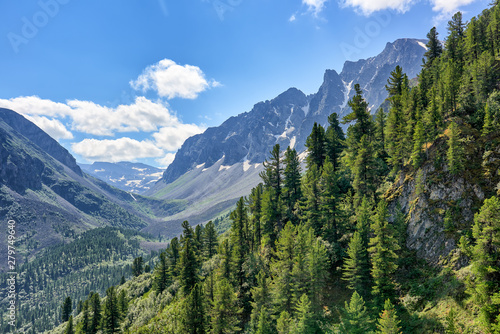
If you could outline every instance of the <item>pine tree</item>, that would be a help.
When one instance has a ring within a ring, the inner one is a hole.
[[[235,276],[240,287],[243,285],[245,277],[243,266],[247,255],[250,249],[249,244],[249,233],[247,208],[245,204],[245,199],[241,196],[236,205],[236,209],[231,212],[230,217],[232,221],[232,227],[230,233],[230,238],[233,249],[233,262],[235,265],[234,272],[235,270]]]
[[[342,321],[340,328],[342,333],[357,334],[361,334],[370,333],[372,326],[372,320],[370,317],[364,302],[363,298],[355,291],[351,298],[350,303],[345,303],[344,315]]]
[[[222,334],[235,333],[241,330],[238,326],[238,315],[242,311],[237,306],[237,297],[229,281],[223,278],[217,280],[214,291],[214,300],[212,305],[211,324],[211,333],[216,334]]]
[[[411,158],[413,166],[416,168],[420,167],[421,164],[423,160],[422,151],[422,147],[425,141],[425,134],[423,125],[420,119],[417,123],[414,134],[413,141],[414,144],[413,151]]]
[[[324,291],[329,276],[328,271],[329,264],[327,250],[323,242],[319,239],[314,237],[314,236],[310,230],[308,240],[310,246],[308,252],[306,261],[308,270],[309,294],[311,302],[311,307],[312,311],[317,312],[321,311],[323,296],[324,298]]]
[[[321,217],[320,186],[320,172],[318,169],[317,165],[313,165],[312,167],[307,170],[303,180],[302,186],[303,186],[304,201],[302,204],[303,210],[305,214],[301,219],[306,222],[308,226],[312,227],[314,230],[316,235],[321,235],[323,226],[322,225]]]
[[[185,295],[189,295],[189,294],[198,281],[198,272],[197,263],[198,263],[192,244],[191,238],[185,238],[184,245],[181,254],[179,264],[179,278]]]
[[[189,295],[186,299],[186,303],[183,312],[182,320],[183,322],[184,328],[188,333],[193,334],[202,334],[206,333],[207,323],[206,315],[205,310],[204,295],[201,283],[199,283],[194,286]]]
[[[229,239],[224,239],[221,244],[220,247],[221,263],[220,267],[221,271],[221,276],[227,279],[227,280],[231,280],[232,278],[232,266],[233,268],[232,257],[231,246],[228,240]]]
[[[153,275],[153,286],[155,291],[159,294],[163,292],[167,288],[169,276],[169,268],[167,260],[167,256],[166,252],[161,252],[159,256],[159,260],[155,267]]]
[[[340,157],[343,150],[345,146],[345,135],[341,127],[339,122],[337,113],[332,113],[328,118],[329,125],[325,133],[326,145],[326,157],[328,157],[330,161],[333,165],[333,168],[336,172],[339,168],[340,164]]]
[[[389,299],[387,299],[384,305],[384,309],[380,315],[377,326],[378,330],[377,333],[384,334],[401,334],[400,322],[398,319],[395,308]]]
[[[269,312],[266,307],[261,307],[260,311],[257,328],[255,332],[255,334],[272,334],[273,332],[272,327],[270,321],[270,316]]]
[[[303,294],[300,298],[299,302],[297,303],[296,310],[296,316],[298,321],[297,326],[295,330],[296,333],[307,334],[312,334],[316,333],[317,327],[314,317],[314,314],[311,309],[311,303],[307,295],[308,294]]]
[[[96,334],[100,328],[101,321],[102,317],[101,311],[101,303],[100,298],[98,293],[93,293],[90,299],[90,306],[92,313],[92,320],[90,324],[89,332],[92,334]]]
[[[369,272],[367,271],[368,267],[368,263],[366,263],[367,257],[367,251],[366,247],[363,243],[360,232],[355,231],[350,241],[347,252],[347,257],[344,263],[342,280],[347,281],[349,289],[357,291],[362,295],[366,295],[367,284],[368,280]]]
[[[266,224],[266,232],[271,238],[271,242],[274,242],[277,233],[281,230],[283,222],[282,221],[282,196],[283,171],[282,160],[280,154],[280,148],[279,144],[276,144],[271,152],[271,156],[269,161],[267,160],[263,163],[265,170],[259,174],[264,182],[266,191],[265,194],[269,197],[263,203],[263,214]]]
[[[387,208],[387,203],[384,201],[380,201],[377,208],[372,227],[374,237],[370,239],[370,248],[367,250],[371,253],[372,271],[372,276],[374,284],[372,292],[378,305],[381,306],[385,299],[393,299],[394,291],[393,275],[397,268],[397,262],[398,256],[395,252],[400,249],[400,247],[394,235],[394,230],[387,220],[388,215]]]
[[[143,264],[143,259],[142,257],[138,257],[134,259],[132,266],[132,273],[134,277],[140,276],[143,272],[144,269]]]
[[[124,289],[122,289],[119,294],[118,297],[118,310],[120,315],[120,319],[121,321],[125,319],[127,315],[128,311],[128,302],[127,291]]]
[[[84,301],[82,312],[83,312],[82,319],[82,323],[81,328],[82,334],[88,334],[92,333],[90,331],[91,324],[90,324],[89,305],[89,300],[85,300],[87,301]]]
[[[61,318],[62,322],[67,322],[72,312],[72,301],[70,297],[68,295],[64,301],[64,302],[61,308]]]
[[[295,227],[289,222],[282,231],[280,237],[276,242],[275,258],[271,264],[271,273],[274,278],[270,289],[274,306],[274,313],[279,314],[283,311],[292,312],[293,290],[293,286],[292,273],[294,265],[295,235],[296,237]]]
[[[295,149],[291,149],[288,146],[285,156],[284,162],[286,166],[284,172],[284,201],[286,208],[285,216],[287,221],[292,221],[292,223],[297,224],[299,219],[298,218],[294,211],[296,204],[302,200],[301,179],[301,170],[299,157]]]
[[[277,321],[277,327],[276,325],[277,333],[280,334],[291,334],[293,333],[292,329],[293,325],[292,323],[292,319],[290,315],[287,311],[283,311],[280,315]]]
[[[438,38],[438,34],[436,28],[437,27],[433,27],[427,35],[428,42],[426,43],[427,50],[424,56],[426,59],[424,67],[429,69],[431,65],[432,66],[434,60],[440,57],[441,54],[443,50],[441,43]]]
[[[367,136],[363,136],[360,143],[361,147],[358,151],[352,172],[354,176],[353,187],[356,192],[356,197],[359,201],[362,197],[366,196],[370,198],[374,198],[376,189],[376,168],[373,147],[369,141]]]
[[[252,189],[249,198],[248,205],[249,211],[253,237],[252,250],[257,250],[260,246],[262,238],[262,232],[261,221],[262,215],[263,185],[264,184],[260,183],[256,187]]]
[[[68,320],[68,323],[65,329],[65,330],[64,334],[74,334],[73,320],[73,316],[71,315]]]
[[[214,255],[215,255],[217,247],[218,247],[217,234],[214,223],[210,220],[206,225],[204,231],[205,254],[205,255],[207,259],[209,259]]]
[[[107,297],[104,306],[103,322],[102,327],[104,333],[108,334],[119,333],[120,331],[120,315],[117,296],[115,288],[116,287],[112,286],[106,290],[106,295]]]
[[[464,168],[464,154],[463,147],[459,140],[460,132],[456,123],[453,120],[448,128],[449,134],[447,157],[448,161],[448,165],[449,171],[453,174],[457,174],[461,172]]]
[[[166,252],[171,271],[171,276],[175,277],[176,276],[178,275],[178,264],[180,256],[180,248],[179,241],[177,237],[174,237],[170,242],[167,247]]]
[[[500,311],[500,305],[498,301],[500,297],[500,290],[499,286],[500,278],[500,269],[498,264],[500,260],[500,202],[499,198],[495,196],[485,200],[480,212],[475,215],[472,232],[476,242],[472,251],[472,271],[475,277],[471,290],[472,294],[481,310],[481,321],[487,330],[491,330],[491,325],[498,323],[496,318]]]
[[[268,283],[268,280],[264,271],[261,269],[257,275],[257,285],[251,289],[252,298],[253,300],[252,304],[251,325],[252,329],[256,329],[260,321],[261,309],[265,308],[269,309],[271,306],[271,301]]]
[[[324,160],[326,156],[326,142],[325,131],[323,127],[315,122],[311,133],[308,137],[306,141],[306,146],[308,151],[308,155],[306,159],[307,167],[310,168],[315,165],[320,169],[323,165]]]

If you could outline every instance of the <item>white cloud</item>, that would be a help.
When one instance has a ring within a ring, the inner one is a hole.
[[[177,97],[189,99],[193,99],[197,98],[198,94],[210,88],[220,86],[220,83],[214,80],[207,81],[203,72],[199,67],[190,65],[178,65],[173,61],[168,59],[164,59],[153,65],[148,66],[136,80],[130,81],[131,87],[136,90],[141,90],[144,92],[150,90],[155,90],[159,96],[171,99]]]
[[[377,11],[389,9],[396,10],[402,12],[406,12],[415,1],[416,0],[341,0],[341,6],[346,7],[352,7],[356,9],[361,11],[365,15],[369,15]]]
[[[174,161],[176,153],[168,153],[162,158],[156,159],[156,160],[159,164],[160,162],[161,168],[166,168]]]
[[[155,139],[158,146],[168,151],[172,151],[176,150],[181,147],[185,140],[193,135],[198,134],[204,131],[204,129],[194,124],[179,124],[178,126],[172,127],[165,127],[161,128],[159,132],[153,134],[154,139]]]
[[[294,14],[293,13],[289,19],[289,22],[294,22],[296,19],[296,15]]]
[[[72,144],[72,150],[86,159],[90,161],[104,161],[108,162],[131,161],[142,158],[160,157],[164,155],[164,151],[159,148],[151,141],[140,141],[130,138],[124,137],[113,140],[107,140],[85,139],[80,142]]]
[[[323,10],[324,6],[324,4],[328,1],[326,0],[302,0],[302,3],[308,6],[309,10],[314,12],[315,14],[316,15]],[[295,16],[291,16],[294,18],[295,20]],[[290,17],[290,21],[294,21],[291,19]]]
[[[460,6],[463,6],[468,5],[476,1],[477,0],[430,0],[433,5],[433,10],[437,12],[440,12],[444,14],[452,14],[456,12]]]
[[[28,97],[20,97],[8,100],[0,99],[0,107],[4,107],[9,108],[25,116],[44,116],[64,118],[69,117],[72,129],[84,133],[101,136],[112,136],[117,132],[153,132],[164,126],[175,127],[182,124],[175,114],[171,113],[165,103],[151,101],[144,97],[137,97],[132,105],[120,105],[116,108],[112,108],[100,105],[90,101],[71,100],[66,103],[58,103],[35,96]]]
[[[411,6],[420,0],[339,0],[342,7],[352,7],[361,12],[365,15],[369,15],[377,11],[390,9],[398,11],[403,13],[409,10]],[[432,11],[439,12],[441,16],[448,16],[459,10],[459,7],[467,5],[478,0],[429,0],[429,3],[433,6]],[[313,0],[302,0],[307,1],[315,1]]]
[[[59,120],[55,119],[48,119],[47,117],[39,116],[26,116],[26,118],[35,124],[45,132],[53,138],[57,140],[60,139],[74,139],[72,132],[68,131],[64,124],[62,124]]]

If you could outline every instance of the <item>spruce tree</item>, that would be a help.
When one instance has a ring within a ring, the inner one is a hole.
[[[72,301],[70,297],[68,297],[70,296],[66,297],[62,306],[61,307],[61,318],[62,322],[66,322],[68,321],[70,316],[71,316],[72,310]]]
[[[295,149],[291,149],[288,146],[285,156],[284,162],[286,166],[284,170],[284,201],[286,208],[285,216],[287,221],[292,221],[292,223],[297,224],[299,219],[295,213],[295,205],[302,200],[301,177],[301,170],[299,157]]]
[[[263,204],[263,214],[266,225],[266,232],[270,237],[272,243],[281,229],[283,224],[282,205],[283,168],[282,160],[280,154],[280,148],[279,144],[276,144],[271,152],[271,156],[269,161],[267,160],[263,163],[265,170],[259,174],[264,182],[266,191],[265,193],[268,197]]]
[[[311,308],[311,303],[307,295],[308,294],[303,294],[300,298],[299,302],[297,303],[296,310],[296,317],[298,321],[296,328],[294,331],[295,333],[308,334],[314,334],[317,330],[317,326],[315,320],[315,316]]]
[[[120,316],[120,321],[124,320],[126,318],[128,311],[128,300],[127,291],[124,289],[122,289],[118,295],[118,309]]]
[[[90,308],[92,312],[92,320],[90,324],[89,332],[92,334],[96,334],[100,328],[101,321],[102,317],[101,311],[101,303],[100,298],[98,293],[93,293],[90,299]]]
[[[65,329],[65,330],[64,334],[75,334],[74,330],[73,321],[73,316],[71,315],[68,320],[68,323]]]
[[[265,308],[270,309],[271,305],[271,301],[269,289],[269,281],[264,271],[261,269],[257,275],[257,285],[251,289],[252,298],[253,300],[252,305],[251,324],[250,322],[251,328],[256,329],[260,320],[261,309]]]
[[[135,277],[139,276],[143,273],[144,269],[143,265],[143,259],[142,257],[138,257],[134,259],[132,266],[132,273]]]
[[[276,328],[278,334],[292,334],[293,332],[294,326],[293,321],[290,315],[287,311],[282,311],[284,312],[281,312],[278,319],[277,320],[277,324]]]
[[[214,223],[210,220],[206,225],[204,229],[204,233],[205,253],[206,258],[209,259],[214,255],[215,255],[218,245],[217,234]]]
[[[258,322],[255,334],[271,334],[273,333],[272,326],[270,320],[270,315],[268,310],[266,307],[262,307],[260,310]]]
[[[180,256],[180,246],[179,241],[177,237],[174,237],[170,242],[168,246],[167,247],[166,252],[171,271],[171,276],[175,276],[174,277],[178,275],[178,264]]]
[[[377,169],[375,163],[373,147],[366,135],[362,137],[360,142],[361,146],[357,154],[352,171],[354,178],[353,183],[353,187],[356,192],[356,197],[358,202],[365,196],[371,198],[375,198],[376,184],[376,173]]]
[[[111,334],[120,332],[120,315],[117,294],[116,296],[116,291],[114,286],[112,286],[106,290],[106,300],[104,305],[104,309],[102,329],[105,334]]]
[[[181,254],[179,264],[179,278],[185,295],[189,295],[189,294],[198,281],[198,270],[197,266],[198,262],[193,248],[191,238],[185,238],[184,245]]]
[[[366,291],[367,289],[368,275],[369,277],[367,258],[367,250],[366,246],[363,242],[360,232],[355,231],[350,241],[347,252],[347,257],[344,262],[343,273],[342,279],[346,281],[349,289],[357,291],[362,295],[367,295]]]
[[[304,213],[302,219],[306,224],[314,229],[316,235],[321,235],[322,233],[323,226],[321,218],[321,204],[320,171],[316,165],[314,165],[307,170],[303,180],[302,187],[304,196],[304,200],[302,204],[302,208]]]
[[[371,319],[364,301],[362,297],[355,291],[353,294],[349,303],[345,302],[344,314],[340,327],[342,333],[357,334],[365,334],[370,332],[372,328],[372,324],[373,320]]]
[[[377,208],[372,227],[374,237],[370,239],[370,247],[368,250],[371,254],[373,286],[372,292],[375,298],[375,303],[381,307],[386,299],[392,299],[394,296],[394,289],[393,276],[397,268],[397,264],[398,256],[396,252],[400,247],[397,240],[394,235],[394,230],[392,226],[387,220],[388,215],[387,208],[387,203],[384,201],[380,201]]]
[[[323,165],[324,160],[326,156],[326,142],[325,131],[323,127],[315,122],[311,133],[308,137],[305,144],[307,148],[308,155],[306,159],[308,169],[315,165],[320,169]]]
[[[461,142],[460,144],[460,132],[456,123],[453,120],[448,128],[449,134],[447,157],[449,171],[453,174],[457,174],[461,172],[464,168],[464,152],[463,147]]]
[[[85,300],[87,301],[84,301],[82,312],[83,312],[82,318],[82,322],[81,328],[82,334],[89,334],[91,333],[90,328],[91,327],[89,311],[89,300]]]
[[[185,307],[183,311],[182,321],[183,321],[184,328],[188,333],[193,334],[202,334],[206,333],[207,325],[207,319],[205,309],[204,295],[201,283],[197,283],[193,288],[190,293],[186,300]]]
[[[387,299],[384,305],[384,309],[381,313],[379,317],[377,327],[378,329],[377,333],[384,334],[401,334],[400,322],[397,316],[396,311],[393,305],[389,299]]]
[[[161,252],[159,256],[159,260],[156,265],[153,274],[153,287],[157,294],[162,293],[166,288],[168,284],[169,274],[169,267],[166,252]]]
[[[500,305],[498,301],[500,297],[500,270],[499,266],[500,258],[500,201],[498,197],[494,196],[485,200],[479,212],[474,216],[474,223],[472,231],[476,242],[472,251],[472,271],[475,277],[471,290],[473,296],[481,311],[481,322],[487,330],[491,330],[492,325],[498,324],[497,317],[500,311]]]
[[[262,238],[262,229],[261,225],[263,192],[263,184],[259,183],[256,187],[252,189],[249,197],[249,201],[248,205],[252,230],[253,238],[252,246],[252,250],[257,250],[260,246]]]
[[[212,304],[211,317],[211,333],[216,334],[220,334],[235,333],[241,330],[238,326],[239,321],[237,316],[242,312],[237,306],[237,296],[228,280],[223,278],[217,280],[214,290],[214,299]]]
[[[328,157],[330,161],[333,165],[333,169],[336,171],[340,168],[340,160],[341,154],[345,146],[345,135],[340,125],[337,113],[332,113],[328,118],[328,122],[329,124],[325,133],[326,145],[326,157]]]
[[[429,32],[427,35],[428,42],[426,43],[427,50],[424,55],[425,59],[426,59],[425,64],[425,68],[430,68],[432,65],[435,59],[439,58],[443,50],[441,43],[438,38],[438,34],[435,26]]]

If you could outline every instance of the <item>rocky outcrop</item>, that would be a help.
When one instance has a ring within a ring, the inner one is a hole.
[[[42,130],[22,116],[14,111],[8,109],[0,108],[0,119],[2,120],[14,130],[25,137],[45,152],[81,176],[83,175],[81,169],[77,164],[75,158],[63,147],[55,140]]]

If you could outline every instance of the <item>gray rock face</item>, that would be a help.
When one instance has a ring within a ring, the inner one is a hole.
[[[34,124],[19,114],[9,109],[0,108],[0,119],[10,126],[11,128],[25,137],[55,159],[68,167],[76,173],[81,176],[83,175],[81,169],[77,164],[75,158],[63,147],[55,140]]]
[[[347,102],[354,94],[353,85],[359,82],[373,113],[387,96],[385,86],[390,73],[399,64],[411,79],[420,71],[421,60],[425,51],[425,41],[412,39],[401,39],[392,43],[388,43],[382,53],[375,57],[355,62],[346,62],[340,74],[333,70],[326,70],[323,83],[316,94],[308,96],[296,88],[291,88],[270,101],[257,103],[251,111],[230,118],[221,125],[207,129],[203,134],[196,135],[186,140],[177,153],[174,161],[165,172],[161,182],[169,184],[187,172],[202,164],[207,168],[224,157],[224,165],[233,165],[240,162],[261,163],[267,158],[272,147],[278,143],[283,149],[289,146],[294,147],[299,153],[305,150],[305,142],[315,121],[325,126],[329,115],[334,112],[338,113],[340,118],[349,112]]]

